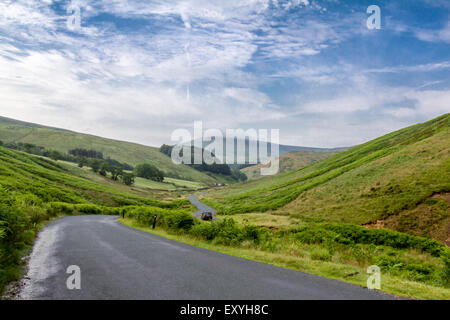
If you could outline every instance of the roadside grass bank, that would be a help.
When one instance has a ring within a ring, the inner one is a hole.
[[[151,228],[153,212],[135,212],[124,219],[120,218],[119,222],[130,227],[165,237],[173,240],[243,258],[279,266],[364,286],[369,276],[366,272],[368,266],[376,264],[382,269],[381,290],[387,293],[409,298],[422,299],[450,299],[449,275],[450,271],[449,249],[436,241],[387,230],[369,230],[355,225],[337,224],[317,224],[304,228],[275,231],[248,225],[244,226],[237,225],[231,217],[212,222],[204,222],[180,213],[173,217],[168,214],[159,218],[155,230]]]

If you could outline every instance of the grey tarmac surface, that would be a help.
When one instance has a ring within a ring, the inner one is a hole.
[[[29,263],[29,271],[19,297],[21,299],[160,299],[164,300],[179,299],[205,300],[248,299],[375,299],[395,299],[395,297],[353,285],[300,272],[231,256],[177,242],[155,235],[130,228],[117,222],[117,217],[109,216],[69,216],[54,221],[41,231],[36,241]],[[67,279],[70,275],[65,272],[70,265],[78,265],[81,270],[81,290],[68,290],[66,284]]]
[[[202,213],[206,213],[208,212],[212,213],[214,221],[218,219],[214,216],[216,212],[216,210],[204,204],[198,200],[195,194],[188,197],[188,198],[192,205],[196,206],[198,209],[199,210],[194,213],[194,217],[201,218]]]

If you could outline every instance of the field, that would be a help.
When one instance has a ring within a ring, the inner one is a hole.
[[[160,182],[138,177],[135,178],[135,183],[131,188],[126,186],[119,182],[112,181],[109,174],[105,177],[95,173],[88,167],[79,168],[77,164],[64,161],[58,161],[58,163],[74,175],[83,177],[101,184],[111,185],[115,188],[123,189],[129,192],[138,191],[142,193],[148,192],[167,191],[193,191],[207,187],[208,186],[200,182],[196,182],[172,178],[166,177],[164,178],[164,182]]]

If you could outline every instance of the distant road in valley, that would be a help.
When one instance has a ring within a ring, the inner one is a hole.
[[[213,214],[213,218],[216,219],[215,216],[216,210],[204,204],[198,200],[196,195],[194,194],[188,197],[188,198],[192,205],[196,206],[198,209],[199,210],[194,213],[194,217],[201,218],[202,213],[206,213],[209,212]]]

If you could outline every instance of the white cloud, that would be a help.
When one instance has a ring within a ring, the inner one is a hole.
[[[359,15],[340,20],[332,16],[329,20],[313,14],[325,10],[314,1],[234,0],[150,1],[126,0],[78,1],[82,9],[82,29],[78,32],[66,32],[66,16],[56,14],[49,6],[52,1],[18,0],[0,2],[0,114],[6,116],[96,134],[153,144],[167,142],[174,127],[190,125],[196,120],[203,120],[208,127],[228,128],[244,126],[282,126],[292,118],[314,113],[331,121],[341,114],[351,115],[375,110],[393,118],[412,118],[420,114],[445,112],[449,97],[445,92],[417,91],[406,88],[386,88],[370,81],[368,73],[439,70],[447,70],[449,62],[435,63],[413,67],[397,67],[365,71],[344,63],[338,65],[313,63],[309,65],[302,63],[337,45],[361,30],[347,27],[357,25]],[[302,80],[317,87],[347,86],[351,89],[332,90],[327,94],[316,93],[305,98],[305,92],[299,93],[298,104],[280,107],[261,87],[261,83],[276,82],[279,77]],[[247,69],[294,57],[298,63],[291,70],[279,72],[269,79]],[[124,31],[110,20],[90,26],[88,20],[100,13],[106,13],[126,19],[139,18],[142,25],[132,32]],[[347,133],[325,129],[320,137],[339,145],[355,143],[360,139],[351,135],[358,130],[353,125]],[[309,132],[318,133],[312,126],[306,133],[294,126],[289,131],[307,137]],[[299,16],[291,17],[285,14],[297,6]],[[443,31],[427,37],[445,38],[447,34]],[[54,0],[64,9],[70,1]],[[393,103],[397,107],[389,110],[382,107]],[[395,127],[394,121],[388,126],[380,126],[384,129]],[[330,141],[325,137],[325,133],[335,135]],[[365,137],[369,137],[369,128],[375,130],[375,125],[368,127]],[[336,125],[337,130],[344,130],[345,125]],[[185,99],[189,87],[190,99]]]
[[[429,30],[417,29],[415,33],[418,39],[429,42],[443,42],[450,43],[450,21],[446,26],[441,29],[437,30]]]

